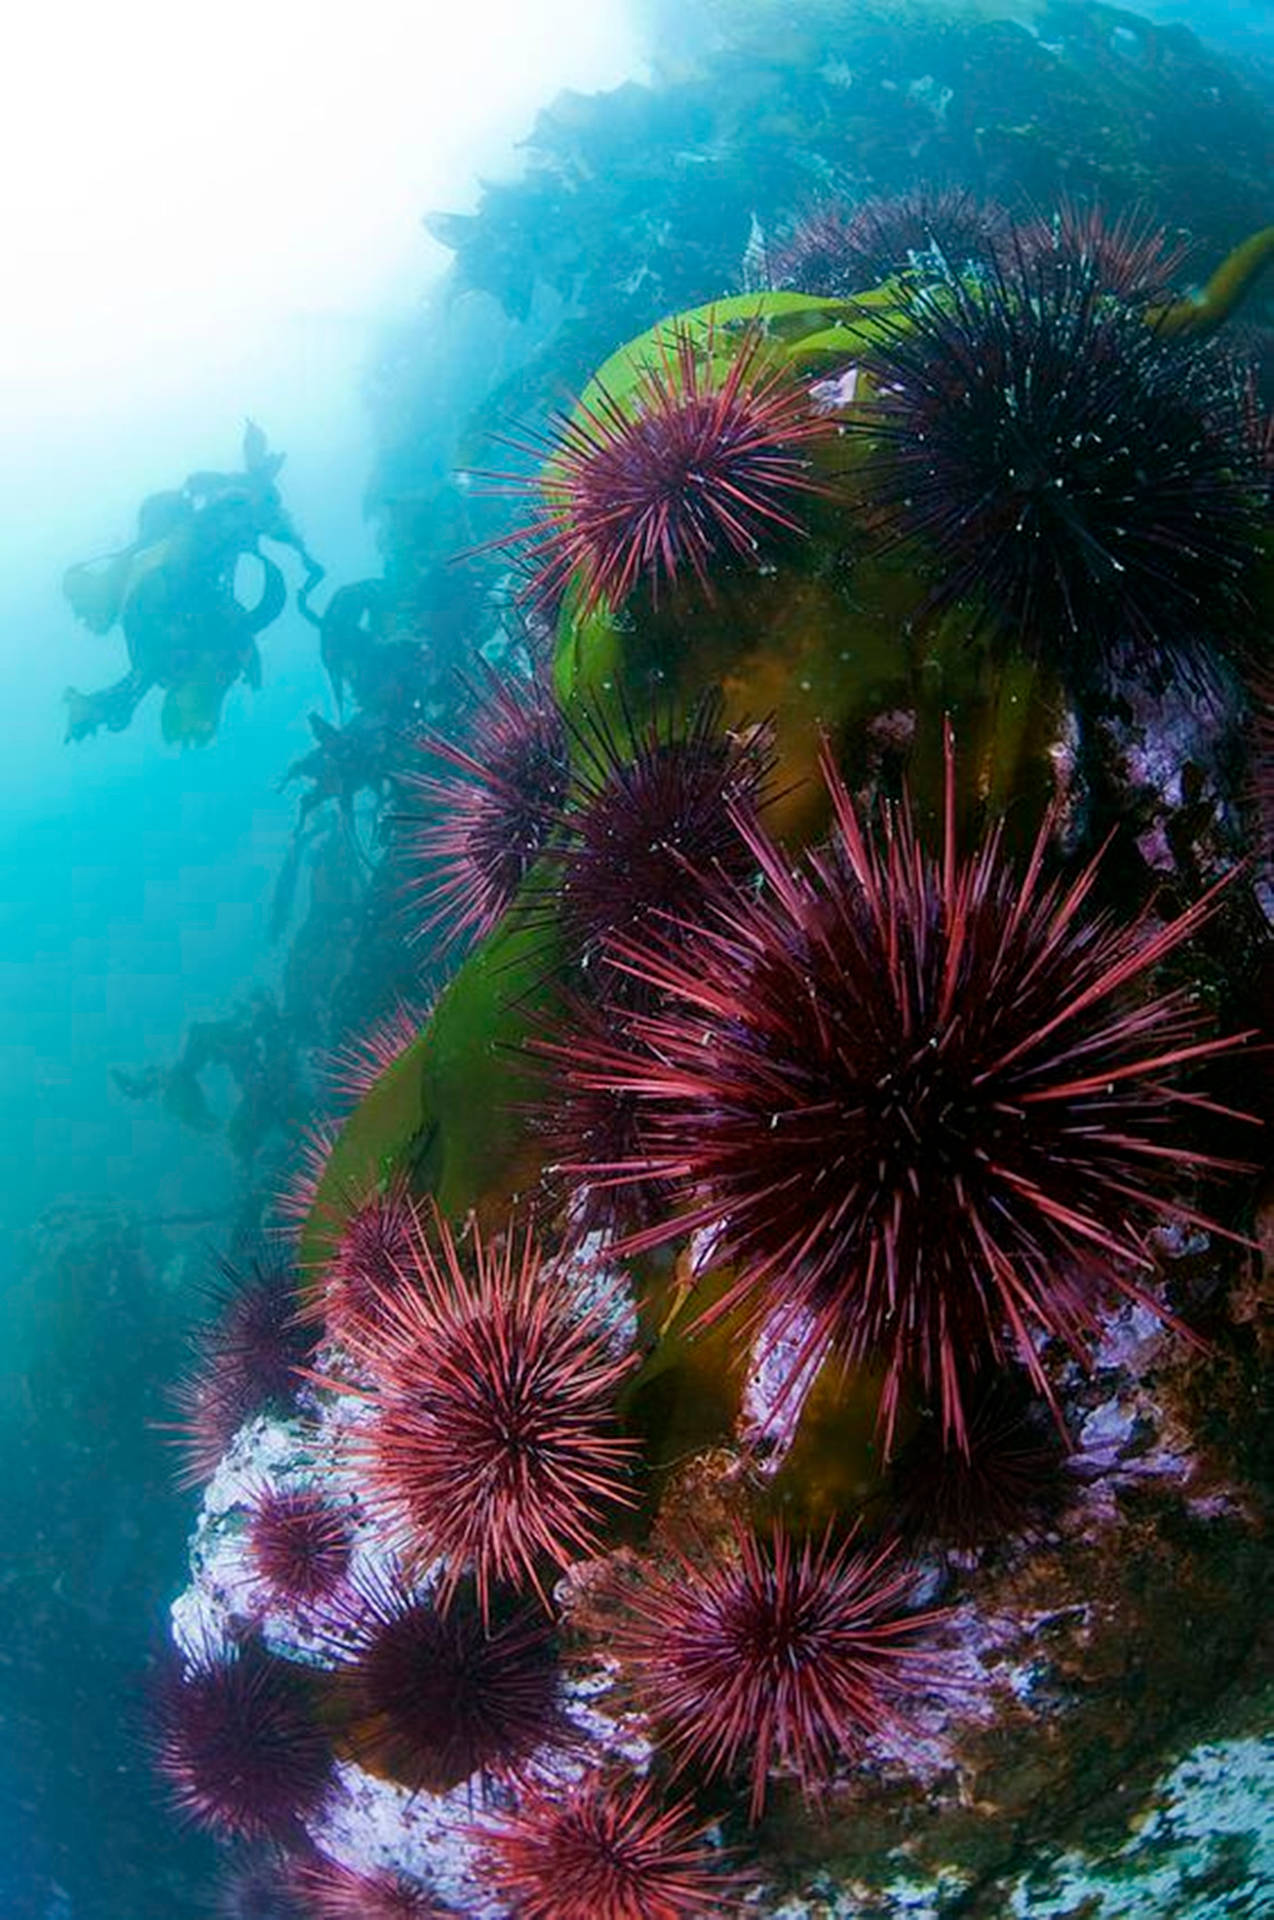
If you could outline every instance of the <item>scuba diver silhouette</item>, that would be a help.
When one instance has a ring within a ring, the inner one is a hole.
[[[215,735],[224,694],[241,677],[255,689],[262,678],[257,636],[277,618],[287,602],[287,584],[278,564],[259,548],[263,539],[294,549],[306,569],[305,592],[324,576],[285,510],[275,481],[285,456],[270,451],[263,431],[249,420],[244,436],[242,472],[197,471],[180,488],[150,495],[139,508],[137,538],[130,546],[105,558],[71,566],[62,586],[75,614],[97,635],[121,625],[128,650],[129,671],[111,686],[86,694],[68,687],[66,740],[86,738],[102,726],[117,732],[127,727],[139,703],[154,685],[166,691],[161,724],[165,740],[205,744]],[[253,555],[264,571],[256,605],[244,605],[235,594],[236,570],[242,555]]]

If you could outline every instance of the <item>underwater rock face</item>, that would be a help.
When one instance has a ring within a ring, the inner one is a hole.
[[[403,1875],[406,1898],[477,1917],[539,1913],[531,1857],[549,1799],[579,1812],[569,1844],[589,1849],[609,1819],[632,1842],[625,1878],[593,1881],[598,1920],[744,1911],[761,1916],[1128,1912],[1116,1889],[1146,1874],[1165,1915],[1184,1889],[1243,1897],[1268,1874],[1250,1838],[1258,1750],[1245,1722],[1244,1677],[1264,1654],[1267,1302],[1253,1235],[1262,1170],[1263,1057],[1255,1048],[1269,934],[1246,862],[1257,831],[1246,728],[1269,619],[1263,445],[1242,411],[1171,377],[1204,364],[1230,395],[1241,390],[1219,352],[1172,343],[1217,314],[1186,297],[1150,314],[1092,276],[1085,256],[1044,273],[1014,244],[994,277],[918,253],[901,275],[850,299],[797,287],[719,298],[614,350],[537,440],[538,472],[514,483],[533,505],[493,541],[528,578],[537,619],[554,636],[552,666],[495,682],[492,723],[462,746],[432,743],[461,785],[420,784],[453,814],[423,832],[425,924],[432,939],[448,901],[472,939],[419,1028],[370,1039],[350,1076],[352,1106],[318,1148],[294,1243],[301,1320],[316,1331],[292,1398],[273,1392],[238,1428],[207,1489],[175,1636],[193,1668],[255,1650],[303,1680],[331,1756],[322,1794],[308,1777],[289,1843],[357,1876]],[[1073,320],[1120,396],[1149,369],[1171,405],[1061,431],[1035,374]],[[324,1579],[271,1580],[255,1541],[280,1501],[320,1496],[345,1537],[348,1560]],[[969,478],[904,402],[902,376],[958,423],[995,407],[993,462]],[[908,109],[939,130],[959,109],[958,88],[925,67]],[[494,765],[528,719],[543,779]],[[1149,481],[1134,513],[1118,507],[1138,470],[1171,470],[1161,517]],[[939,365],[930,350],[954,314],[970,352]],[[1212,1817],[1226,1756],[1244,1770],[1225,1817]],[[1027,342],[1006,426],[1004,363]],[[916,473],[944,500],[912,515]]]

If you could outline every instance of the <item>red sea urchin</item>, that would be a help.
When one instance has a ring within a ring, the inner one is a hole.
[[[171,1392],[178,1418],[171,1426],[183,1457],[182,1484],[196,1486],[211,1477],[238,1427],[253,1415],[292,1404],[300,1371],[313,1356],[314,1332],[298,1324],[298,1300],[295,1271],[285,1260],[252,1260],[245,1272],[226,1260],[218,1261],[219,1279],[209,1291],[215,1307],[212,1319],[192,1336],[193,1364]]]
[[[440,1920],[446,1912],[419,1882],[392,1871],[360,1872],[327,1858],[304,1862],[295,1870],[295,1884],[305,1899],[308,1920]]]
[[[1208,898],[1162,927],[1144,913],[1126,925],[1090,910],[1097,860],[1067,884],[1044,875],[1051,824],[1046,818],[1024,871],[1005,852],[997,825],[968,856],[955,849],[953,751],[948,740],[945,842],[939,859],[924,851],[905,805],[868,833],[826,750],[823,765],[835,815],[832,843],[797,871],[758,828],[748,833],[768,890],[727,895],[687,956],[626,947],[619,957],[667,996],[663,1010],[630,1018],[637,1048],[601,1056],[580,1078],[643,1097],[651,1152],[631,1176],[673,1178],[687,1205],[680,1215],[629,1238],[633,1249],[701,1228],[714,1232],[713,1257],[734,1274],[708,1318],[748,1305],[758,1325],[773,1312],[807,1328],[801,1363],[834,1346],[846,1359],[884,1364],[881,1422],[888,1441],[905,1379],[940,1405],[945,1433],[964,1445],[964,1383],[980,1369],[1018,1359],[1047,1396],[1037,1337],[1051,1334],[1082,1356],[1104,1297],[1146,1297],[1132,1276],[1152,1268],[1144,1235],[1154,1224],[1197,1219],[1178,1192],[1201,1171],[1232,1168],[1197,1152],[1171,1125],[1202,1102],[1177,1086],[1179,1070],[1244,1038],[1204,1039],[1205,1017],[1186,989],[1155,993],[1153,970],[1192,935],[1212,909]]]
[[[780,1527],[766,1541],[740,1527],[731,1549],[683,1555],[671,1569],[649,1576],[636,1597],[634,1618],[622,1639],[637,1689],[682,1767],[703,1766],[709,1778],[750,1764],[752,1819],[761,1817],[772,1770],[795,1774],[806,1796],[817,1796],[840,1759],[860,1751],[865,1738],[895,1725],[908,1692],[924,1684],[924,1669],[933,1656],[918,1649],[917,1638],[939,1615],[906,1612],[915,1577],[898,1559],[894,1541],[869,1551],[808,1540],[798,1549]]]
[[[283,1489],[271,1485],[266,1487],[253,1502],[248,1521],[246,1547],[248,1565],[275,1600],[302,1608],[328,1598],[338,1589],[351,1563],[352,1539],[348,1517],[316,1488]]]
[[[1098,203],[1063,197],[1052,219],[1040,217],[1020,234],[1023,254],[1046,267],[1091,278],[1096,286],[1130,305],[1141,306],[1171,300],[1190,249],[1187,241],[1172,238],[1143,208],[1132,207],[1113,217]]]
[[[179,1808],[195,1823],[231,1839],[284,1839],[294,1834],[301,1816],[316,1809],[329,1788],[331,1757],[326,1737],[317,1722],[306,1676],[296,1667],[267,1653],[254,1639],[223,1659],[208,1653],[182,1671],[174,1667],[162,1678],[157,1705],[156,1760]]]
[[[350,1342],[373,1377],[372,1415],[355,1439],[366,1500],[400,1530],[402,1550],[413,1565],[445,1555],[444,1604],[467,1571],[474,1573],[483,1612],[494,1584],[530,1585],[542,1594],[541,1565],[563,1566],[596,1546],[604,1510],[628,1499],[622,1476],[633,1446],[614,1431],[615,1394],[633,1362],[615,1349],[604,1300],[586,1308],[563,1270],[545,1263],[530,1226],[511,1222],[501,1240],[485,1243],[474,1225],[471,1245],[463,1255],[445,1221],[433,1222],[438,1252],[422,1232],[415,1240],[413,1284],[383,1301],[380,1322]]]
[[[1245,425],[1243,385],[1232,364],[1213,344],[1163,338],[1084,275],[1058,275],[1019,256],[1011,268],[917,290],[898,324],[867,349],[877,397],[850,429],[875,441],[862,470],[865,506],[883,526],[886,545],[913,541],[933,562],[927,616],[970,602],[1001,644],[1045,659],[1072,684],[1088,682],[1104,667],[1135,664],[1155,677],[1190,671],[1201,651],[1240,651],[1251,621],[1246,591],[1255,557],[1260,482]]]
[[[339,1621],[332,1622],[331,1647],[338,1660],[338,1696],[352,1751],[362,1764],[415,1790],[444,1793],[476,1773],[500,1774],[518,1770],[538,1745],[562,1733],[559,1679],[552,1635],[546,1622],[529,1608],[489,1603],[486,1620],[471,1590],[456,1596],[444,1615],[429,1598],[399,1581],[362,1575]]]
[[[1010,228],[1008,213],[993,203],[982,202],[966,190],[922,187],[903,194],[870,198],[853,207],[832,203],[816,207],[795,223],[773,250],[769,266],[773,285],[823,296],[849,297],[914,267],[918,261],[938,259],[954,272],[994,259],[1006,243]]]
[[[383,1190],[376,1192],[349,1211],[337,1232],[308,1313],[324,1318],[328,1334],[343,1344],[357,1343],[367,1330],[380,1324],[387,1311],[386,1303],[405,1285],[414,1267],[414,1249],[420,1232],[415,1209],[405,1178],[393,1176]]]
[[[529,1787],[522,1792],[517,1808],[476,1830],[481,1859],[489,1885],[509,1902],[518,1920],[704,1920],[723,1911],[723,1882],[718,1860],[686,1805],[661,1808],[648,1782],[587,1776],[567,1788]]]
[[[564,723],[550,691],[537,682],[508,680],[489,672],[464,749],[430,733],[420,737],[421,749],[447,766],[448,773],[407,775],[402,782],[413,801],[398,818],[404,855],[414,874],[408,886],[425,910],[418,931],[422,936],[441,930],[449,941],[486,935],[502,915],[557,824],[569,774]]]
[[[628,394],[618,398],[598,382],[570,414],[558,414],[543,438],[519,447],[544,464],[532,483],[513,475],[496,476],[521,491],[533,484],[541,504],[536,516],[498,544],[519,547],[531,574],[530,595],[552,603],[574,576],[584,614],[605,603],[618,607],[640,581],[654,594],[689,575],[708,593],[714,569],[729,561],[753,564],[782,538],[804,532],[798,509],[803,499],[829,490],[811,465],[810,450],[835,441],[837,425],[815,411],[804,388],[768,353],[763,333],[754,327],[736,343],[723,369],[719,363],[724,338],[711,331],[700,341],[682,326],[660,341]]]

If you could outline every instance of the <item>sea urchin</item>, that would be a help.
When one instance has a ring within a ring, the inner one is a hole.
[[[753,563],[779,540],[802,532],[801,501],[828,489],[815,472],[810,452],[835,440],[836,425],[813,408],[808,393],[768,351],[764,336],[755,326],[734,342],[715,327],[699,337],[680,325],[659,338],[629,391],[621,396],[597,381],[571,413],[556,416],[548,433],[519,447],[544,462],[535,484],[541,506],[534,518],[499,544],[521,547],[535,599],[553,601],[574,577],[585,614],[603,603],[618,607],[640,581],[656,596],[675,581],[691,577],[710,594],[714,569],[727,562]],[[523,491],[527,483],[516,475],[495,476]]]
[[[915,1690],[932,1655],[917,1648],[918,1635],[938,1616],[905,1611],[914,1582],[891,1541],[872,1551],[855,1551],[852,1543],[806,1542],[798,1549],[780,1527],[766,1540],[741,1527],[729,1551],[684,1553],[670,1569],[649,1575],[637,1596],[635,1617],[622,1642],[639,1692],[682,1767],[702,1766],[710,1777],[750,1764],[752,1818],[761,1817],[772,1770],[794,1773],[806,1795],[818,1795],[839,1760],[860,1750],[865,1737],[893,1726],[909,1689]]]
[[[486,1243],[474,1226],[471,1245],[463,1254],[445,1221],[435,1218],[432,1237],[417,1235],[413,1284],[384,1299],[379,1323],[351,1341],[373,1378],[371,1417],[355,1438],[366,1497],[400,1531],[402,1551],[414,1565],[445,1555],[444,1604],[465,1572],[473,1571],[484,1611],[493,1584],[530,1585],[541,1593],[541,1563],[562,1566],[595,1546],[604,1509],[627,1499],[622,1473],[633,1449],[613,1428],[616,1393],[632,1362],[615,1348],[603,1301],[585,1308],[570,1280],[541,1256],[531,1224],[510,1223],[501,1241]]]
[[[520,1920],[700,1920],[720,1910],[721,1878],[712,1852],[686,1806],[660,1807],[648,1782],[587,1775],[566,1789],[530,1786],[523,1790],[516,1809],[479,1828],[476,1835],[488,1883],[508,1900]]]
[[[686,954],[625,945],[618,957],[666,995],[660,1011],[632,1015],[633,1051],[616,1048],[576,1071],[584,1082],[636,1093],[647,1106],[646,1155],[630,1175],[675,1180],[684,1211],[628,1239],[633,1250],[700,1228],[714,1233],[713,1258],[734,1271],[711,1316],[742,1306],[807,1327],[798,1366],[834,1346],[845,1359],[884,1364],[881,1422],[888,1442],[905,1378],[940,1405],[945,1433],[965,1444],[964,1383],[981,1368],[1017,1359],[1047,1396],[1037,1337],[1050,1334],[1082,1356],[1103,1297],[1147,1297],[1135,1278],[1153,1270],[1145,1235],[1152,1225],[1197,1218],[1180,1193],[1200,1172],[1233,1168],[1197,1152],[1172,1124],[1202,1102],[1178,1086],[1179,1070],[1242,1040],[1204,1038],[1205,1017],[1186,987],[1156,993],[1149,980],[1212,911],[1209,897],[1164,926],[1145,913],[1125,925],[1091,909],[1097,859],[1068,883],[1045,876],[1051,821],[1045,819],[1024,870],[1006,854],[998,825],[966,856],[955,847],[954,752],[948,739],[944,847],[936,859],[923,848],[906,805],[868,832],[827,752],[823,766],[835,816],[832,843],[795,872],[777,843],[748,829],[767,892],[733,891]]]

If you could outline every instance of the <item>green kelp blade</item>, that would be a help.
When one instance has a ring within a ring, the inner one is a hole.
[[[328,1157],[301,1238],[301,1261],[310,1271],[324,1263],[351,1212],[396,1176],[406,1176],[418,1197],[432,1196],[445,1216],[458,1223],[474,1208],[483,1216],[538,1175],[538,1145],[530,1131],[525,1107],[534,1099],[536,1068],[529,1056],[513,1057],[546,1007],[561,960],[561,939],[534,875],[522,899],[466,959],[442,993],[421,1032],[383,1072],[343,1125]],[[535,911],[524,904],[534,888]]]
[[[1215,331],[1229,319],[1274,258],[1274,226],[1268,226],[1253,234],[1232,251],[1198,291],[1175,303],[1149,310],[1145,317],[1154,330],[1165,337],[1203,337]]]

